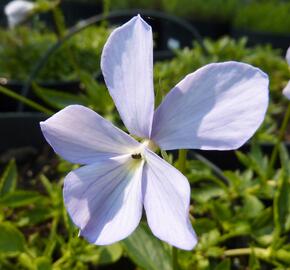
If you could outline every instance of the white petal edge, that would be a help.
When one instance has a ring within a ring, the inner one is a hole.
[[[286,55],[286,57],[285,57],[288,64],[290,67],[290,46],[287,50]]]
[[[17,25],[26,19],[30,12],[34,9],[35,5],[35,3],[29,1],[19,0],[15,0],[10,2],[5,6],[4,11],[8,19],[8,23],[11,28]]]
[[[132,233],[139,224],[142,214],[142,186],[141,182],[142,178],[143,161],[138,160],[133,160],[130,155],[126,155],[106,160],[102,160],[93,164],[87,165],[71,172],[65,177],[63,193],[65,206],[72,220],[80,229],[80,235],[92,243],[99,245],[108,245],[123,239]]]
[[[246,142],[254,133],[261,124],[264,119],[268,104],[268,97],[269,93],[268,86],[269,83],[268,76],[259,69],[245,63],[233,62],[225,62],[223,63],[216,63],[207,65],[188,75],[170,91],[156,111],[154,115],[152,134],[151,138],[164,150],[188,148],[210,150],[227,150],[236,149]]]
[[[290,100],[290,81],[289,81],[283,90],[283,94],[286,98]]]
[[[176,169],[157,155],[149,150],[145,149],[144,153],[146,161],[144,166],[142,183],[143,187],[144,206],[146,213],[148,223],[154,235],[160,239],[180,249],[189,250],[193,249],[197,242],[197,238],[193,230],[189,220],[190,188],[187,178]]]
[[[114,30],[110,36],[104,47],[101,59],[101,66],[106,84],[124,123],[131,134],[141,137],[150,138],[154,109],[153,71],[153,43],[151,27],[138,15],[134,17],[128,22]]]
[[[67,160],[73,163],[87,164],[92,163],[101,158],[107,158],[124,154],[127,154],[138,148],[140,144],[127,134],[110,123],[92,110],[80,105],[70,105],[52,116],[45,121],[40,123],[41,129],[46,140],[51,145],[55,152]]]

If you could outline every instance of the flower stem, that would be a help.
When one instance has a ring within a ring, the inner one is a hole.
[[[178,249],[176,247],[172,246],[172,268],[173,270],[177,270],[179,269],[178,264]]]
[[[0,86],[0,93],[4,93],[3,94],[15,99],[31,107],[32,108],[49,115],[53,114],[54,113],[50,110],[44,107],[29,99],[23,96],[18,94],[11,90],[2,86]]]
[[[270,168],[271,172],[274,168],[276,161],[278,153],[279,146],[285,135],[285,133],[290,116],[290,104],[289,104],[286,111],[285,115],[282,122],[281,127],[279,131],[278,139],[274,147],[272,154],[271,154],[269,170]]]
[[[178,153],[178,158],[176,167],[182,172],[180,173],[185,173],[186,165],[187,150],[183,149],[180,149]]]
[[[242,256],[254,254],[258,258],[272,264],[276,264],[275,263],[273,259],[271,259],[271,250],[262,248],[255,247],[251,247],[249,248],[242,248],[225,250],[224,252],[224,256],[229,256],[227,257],[236,256]]]

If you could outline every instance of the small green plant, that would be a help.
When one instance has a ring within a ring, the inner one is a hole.
[[[69,42],[65,44],[50,57],[44,68],[40,73],[37,79],[40,81],[57,81],[75,80],[79,78],[78,73],[78,69],[82,69],[95,75],[99,70],[99,64],[102,47],[108,35],[109,31],[102,27],[92,26],[73,37]],[[57,37],[54,33],[47,31],[34,30],[26,27],[21,27],[8,31],[4,29],[0,29],[1,40],[0,45],[0,76],[10,80],[22,81],[26,80],[35,65],[46,51],[57,41]]]
[[[173,0],[169,1],[163,0],[163,9],[166,11],[178,16],[180,16],[195,20],[208,21],[215,20],[212,22],[227,22],[231,20],[234,15],[234,13],[240,1],[236,0],[210,0],[206,1],[200,0]]]
[[[237,10],[236,15],[234,18],[233,25],[237,28],[241,29],[257,31],[274,33],[281,34],[290,34],[290,19],[289,15],[290,11],[290,3],[287,1],[283,2],[273,1],[263,1],[259,2],[253,1],[246,5],[241,6],[241,8]]]

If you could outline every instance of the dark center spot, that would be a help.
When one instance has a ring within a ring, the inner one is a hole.
[[[137,154],[133,154],[130,156],[134,159],[141,159],[141,154],[139,153],[135,153]]]

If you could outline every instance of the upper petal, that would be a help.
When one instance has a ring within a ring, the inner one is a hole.
[[[286,60],[289,66],[290,66],[290,46],[287,50],[286,55]]]
[[[45,121],[40,123],[42,131],[48,143],[53,147],[54,151],[65,159],[71,162],[85,164],[94,162],[101,157],[106,158],[123,154],[127,154],[131,151],[139,146],[139,143],[127,134],[114,126],[109,122],[93,111],[83,106],[77,105],[71,105],[60,111]]]
[[[182,249],[189,250],[193,248],[197,243],[197,239],[189,220],[190,188],[189,184],[185,176],[172,166],[154,153],[145,149],[144,153],[146,160],[144,167],[143,178],[143,189],[144,205],[148,223],[154,235],[172,245]]]
[[[290,81],[289,81],[283,90],[283,94],[286,98],[290,100]]]
[[[142,137],[150,137],[154,108],[153,72],[153,44],[151,27],[138,15],[125,24],[113,31],[104,47],[101,60],[101,66],[105,81],[112,97],[123,121],[130,133]]]
[[[8,18],[8,22],[10,27],[13,27],[25,20],[26,18],[29,14],[34,8],[35,7],[35,3],[29,1],[21,0],[15,0],[10,2],[5,6],[4,11],[5,13]]]
[[[154,118],[151,138],[164,150],[174,149],[189,148],[211,150],[228,150],[238,148],[250,138],[263,121],[268,104],[268,76],[260,70],[247,64],[235,62],[220,63],[210,64],[187,76],[171,90],[154,114]]]
[[[142,177],[143,161],[137,160],[133,160],[130,155],[105,160],[101,160],[93,164],[85,166],[73,171],[66,176],[64,183],[64,201],[66,208],[75,224],[80,228],[80,235],[84,236],[89,242],[99,245],[111,244],[124,238],[131,234],[139,223],[142,215],[142,200],[141,181]]]

